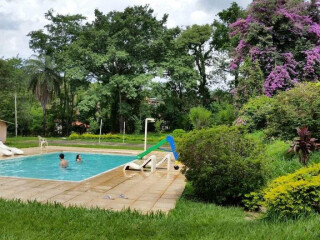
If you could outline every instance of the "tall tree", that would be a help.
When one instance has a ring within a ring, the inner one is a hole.
[[[156,73],[156,66],[163,58],[163,54],[165,51],[165,44],[162,38],[166,29],[165,26],[167,15],[163,16],[159,21],[153,14],[153,10],[147,6],[127,7],[123,12],[115,11],[109,13],[105,15],[96,9],[95,14],[95,19],[92,23],[87,25],[79,40],[73,43],[69,51],[74,53],[74,61],[79,63],[79,66],[83,67],[89,72],[91,77],[109,87],[111,95],[111,119],[112,131],[122,131],[123,121],[128,117],[139,111],[139,106],[143,96],[142,92],[144,88]]]
[[[61,88],[59,96],[60,100],[57,106],[59,110],[56,117],[61,121],[63,133],[67,136],[70,132],[71,125],[74,116],[75,98],[76,93],[79,86],[86,84],[86,73],[83,68],[79,68],[77,64],[72,60],[70,60],[71,56],[70,57],[71,52],[67,52],[69,45],[78,39],[83,29],[83,22],[86,18],[80,14],[68,15],[55,14],[53,10],[49,10],[45,15],[45,17],[49,22],[49,24],[45,25],[44,29],[33,31],[29,33],[30,39],[29,46],[36,52],[43,55],[49,56],[54,60],[56,67],[62,75]]]
[[[47,106],[50,101],[55,93],[59,93],[60,89],[61,80],[61,76],[59,74],[56,70],[56,66],[51,57],[39,55],[38,57],[29,59],[26,64],[26,68],[27,68],[30,74],[30,80],[29,89],[33,92],[40,103],[42,107],[43,115],[43,127],[44,135],[46,135],[46,120]]]
[[[246,13],[236,2],[232,2],[230,7],[218,13],[217,15],[219,18],[214,20],[213,25],[214,30],[213,35],[213,39],[212,43],[215,49],[223,54],[229,55],[230,52],[238,45],[239,39],[236,35],[232,37],[230,35],[230,25],[235,22],[240,18],[246,17]],[[222,75],[230,74],[234,75],[234,79],[231,83],[231,87],[237,87],[239,82],[238,80],[239,74],[239,69],[237,68],[232,71],[231,72],[229,68],[230,58],[219,57],[220,64],[216,67],[218,72]]]
[[[17,98],[18,126],[18,133],[22,133],[27,134],[30,127],[31,120],[32,116],[30,113],[30,109],[34,104],[34,100],[32,95],[28,91],[28,74],[24,70],[24,60],[19,58],[13,58],[9,59],[0,59],[0,106],[2,106],[0,109],[0,119],[3,119],[13,123],[15,122],[15,107],[14,103],[15,93]],[[8,132],[13,133],[15,128],[14,124],[8,124]]]
[[[185,47],[185,45],[181,44],[179,38],[182,31],[180,28],[174,28],[166,30],[166,53],[163,62],[160,64],[164,71],[160,76],[167,80],[166,82],[154,83],[152,87],[151,96],[156,97],[162,100],[160,106],[157,107],[155,116],[154,117],[163,119],[172,129],[179,128],[187,128],[186,119],[188,118],[188,114],[191,107],[201,104],[197,97],[197,80],[199,76],[194,66],[194,57],[189,54],[189,49]]]
[[[180,44],[186,47],[194,58],[194,63],[199,75],[198,82],[198,90],[201,100],[203,106],[207,106],[210,102],[209,86],[212,81],[208,71],[208,67],[212,66],[215,60],[214,51],[214,45],[212,44],[213,36],[213,29],[209,24],[200,26],[198,25],[193,25],[184,30],[178,40]]]

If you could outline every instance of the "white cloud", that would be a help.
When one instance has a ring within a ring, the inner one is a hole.
[[[149,4],[154,10],[157,17],[160,18],[165,14],[169,14],[169,18],[167,24],[168,27],[181,26],[185,26],[193,24],[200,24],[211,23],[217,12],[229,6],[232,1],[190,0],[120,0],[116,1],[96,0],[0,0],[0,57],[8,58],[19,55],[20,57],[27,58],[33,53],[29,48],[29,39],[26,35],[31,31],[41,29],[47,22],[43,14],[52,8],[57,12],[61,14],[82,14],[87,17],[88,21],[94,20],[94,10],[96,8],[105,13],[115,10],[121,11],[128,6]],[[239,0],[244,8],[250,0]]]
[[[200,10],[192,12],[190,18],[191,16],[191,21],[196,24],[205,24],[212,21],[212,17],[205,12],[203,11],[198,11]]]

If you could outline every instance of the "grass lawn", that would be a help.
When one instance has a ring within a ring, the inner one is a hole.
[[[300,239],[320,239],[320,215],[312,215],[307,218],[303,218],[298,220],[285,222],[271,222],[264,220],[245,220],[245,214],[241,208],[233,207],[222,207],[210,204],[195,202],[183,198],[178,201],[176,208],[170,212],[168,216],[159,214],[146,216],[133,212],[124,211],[120,212],[105,211],[97,209],[90,210],[77,208],[65,208],[60,205],[43,205],[34,202],[27,204],[11,201],[0,200],[0,239],[77,239],[162,239],[229,239],[252,239],[256,240],[269,239]]]
[[[144,135],[127,135],[128,138],[123,145],[123,139],[101,139],[101,144],[98,143],[98,139],[73,139],[58,137],[49,137],[47,138],[49,145],[54,146],[59,146],[82,147],[97,148],[114,149],[118,149],[139,150],[143,150],[144,139]],[[38,137],[8,137],[6,141],[6,145],[19,148],[38,147]],[[167,135],[163,134],[158,134],[150,133],[148,136],[148,146],[153,145],[157,143],[163,138]],[[168,146],[167,144],[163,146]]]
[[[75,140],[71,140],[59,138],[47,138],[48,142],[49,142],[49,146],[58,146],[79,147],[93,148],[110,149],[116,149],[137,150],[143,150],[143,146],[135,146],[134,144],[116,145],[112,144],[108,145],[108,143],[103,141],[101,145],[95,140],[90,140],[92,139],[86,140],[81,139]],[[35,137],[8,137],[6,142],[5,144],[9,146],[20,148],[38,147],[38,139]],[[115,142],[111,142],[109,143],[113,143]]]

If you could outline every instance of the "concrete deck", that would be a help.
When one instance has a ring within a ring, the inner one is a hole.
[[[8,177],[0,177],[0,197],[6,199],[21,199],[22,201],[35,200],[39,202],[60,203],[65,206],[79,206],[89,208],[95,208],[108,209],[118,211],[125,209],[137,210],[143,213],[147,213],[153,211],[162,211],[166,213],[170,210],[174,208],[177,200],[181,195],[185,186],[185,177],[178,171],[174,170],[172,165],[172,169],[168,172],[165,167],[152,173],[148,170],[142,171],[123,171],[122,166],[113,170],[81,182],[58,181]],[[140,151],[82,148],[49,146],[46,152],[61,152],[66,151],[96,153],[136,155]],[[40,154],[39,148],[28,148],[24,150],[26,155]],[[162,157],[167,153],[159,152],[151,152],[158,157]],[[121,193],[128,199],[119,198]],[[104,198],[108,195],[114,200]],[[7,158],[0,157],[0,161]]]

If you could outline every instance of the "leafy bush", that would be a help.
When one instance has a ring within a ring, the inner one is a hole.
[[[89,121],[90,121],[89,126],[90,126],[89,129],[90,133],[95,134],[97,133],[100,127],[99,124],[96,119],[92,118],[90,118]]]
[[[303,168],[295,172],[295,173],[280,177],[271,182],[263,192],[263,196],[264,200],[262,204],[267,208],[267,217],[277,217],[281,219],[286,218],[296,217],[302,214],[307,214],[314,211],[319,212],[320,208],[320,164],[315,164],[307,168]]]
[[[178,138],[183,137],[186,133],[186,131],[182,129],[175,129],[172,134],[173,137]]]
[[[163,120],[157,120],[154,125],[155,126],[155,130],[157,133],[161,133],[162,131],[161,124],[162,126]]]
[[[194,128],[195,129],[199,130],[203,128],[206,128],[210,126],[211,116],[212,113],[208,110],[202,107],[195,107],[190,109],[189,117]]]
[[[192,131],[184,136],[178,147],[181,162],[185,165],[184,171],[188,180],[192,183],[196,194],[201,198],[205,200],[214,201],[220,204],[235,203],[239,203],[245,194],[253,190],[258,188],[264,184],[266,179],[266,173],[264,165],[262,161],[264,150],[260,142],[246,138],[244,134],[236,127],[219,126],[208,130]]]
[[[210,110],[212,111],[213,119],[213,124],[216,125],[232,125],[232,124],[236,117],[235,112],[234,106],[232,104],[220,103],[215,102],[210,105]]]
[[[134,123],[134,132],[135,134],[139,134],[141,132],[142,128],[141,120],[137,117],[135,116],[133,117]]]
[[[273,110],[268,117],[268,122],[266,132],[267,136],[273,136],[280,137],[287,140],[290,140],[294,138],[296,134],[296,127],[307,126],[315,138],[320,138],[320,110],[320,83],[306,83],[298,85],[294,88],[288,91],[282,92],[277,96],[275,97],[274,106]]]
[[[260,130],[266,128],[267,124],[267,120],[268,116],[272,113],[274,104],[276,100],[274,98],[270,98],[265,96],[258,96],[260,97],[251,98],[241,109],[239,113],[239,118],[241,118],[244,122],[249,131],[252,132],[256,130]]]
[[[245,197],[243,201],[242,201],[244,205],[246,210],[253,211],[259,211],[263,202],[263,195],[261,191],[259,192],[252,192],[248,194],[245,194]]]

